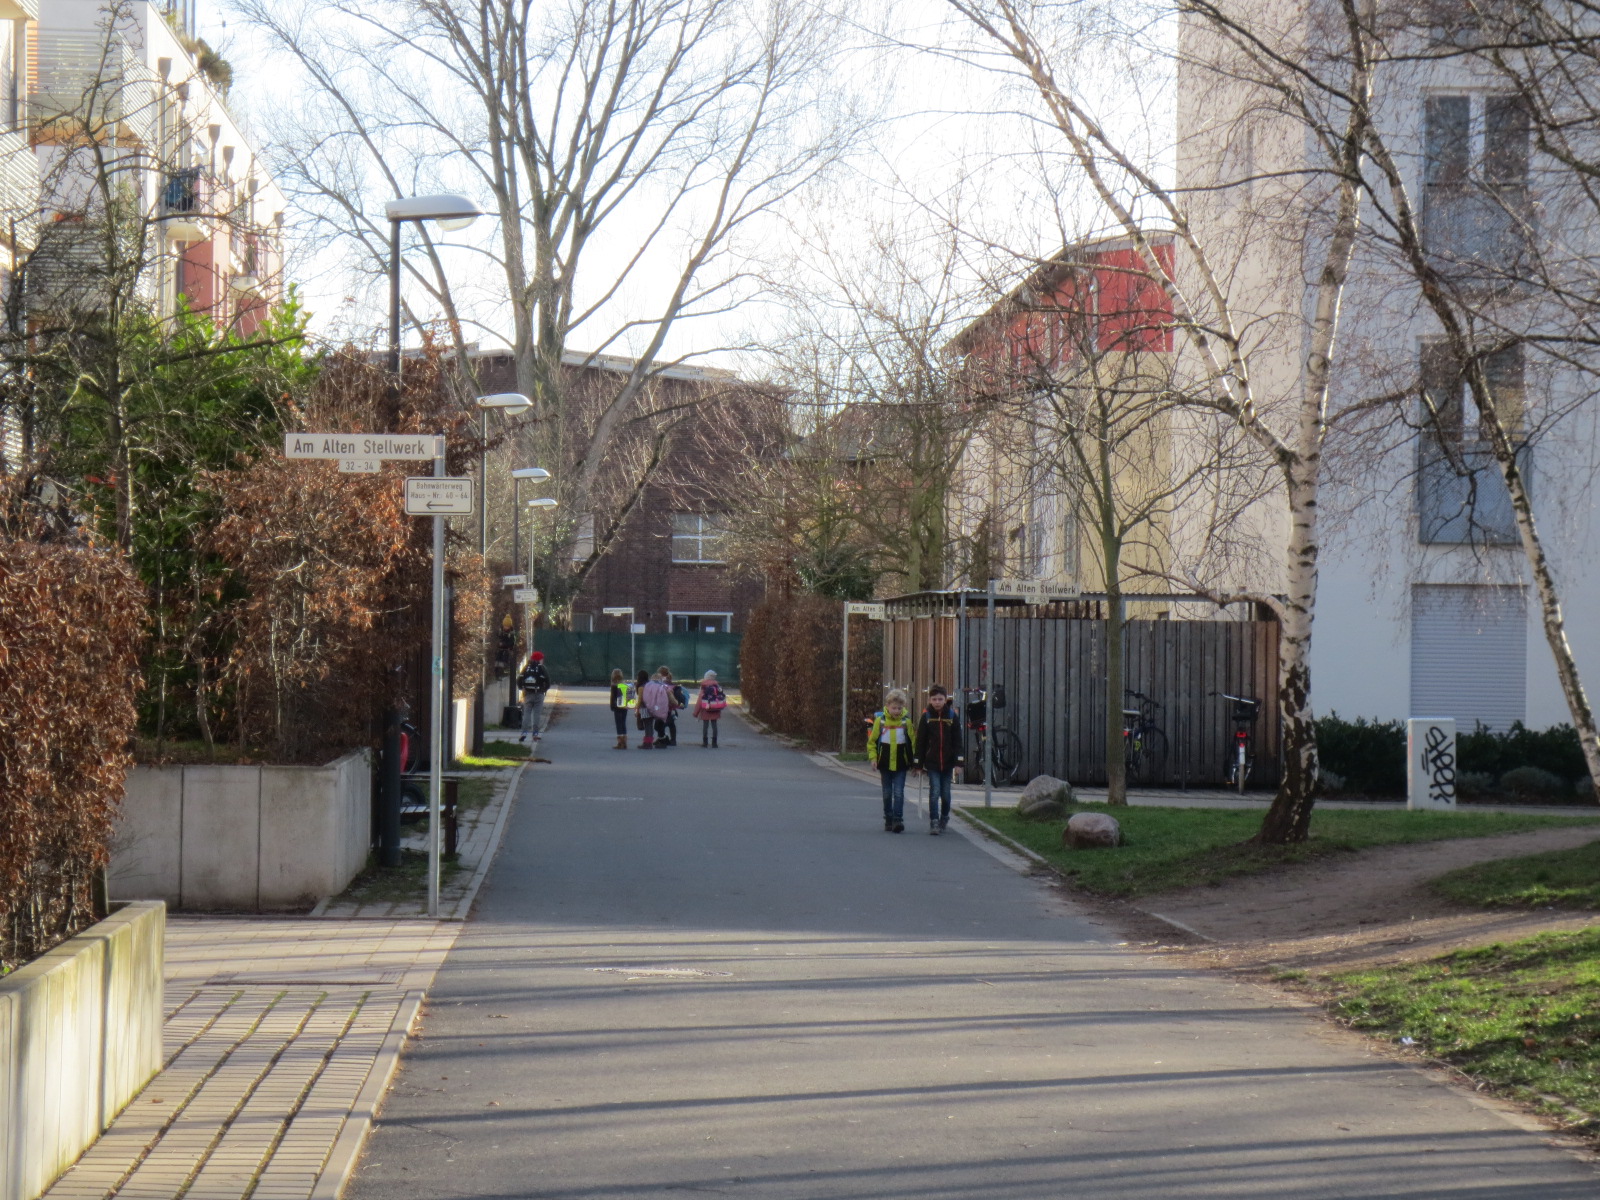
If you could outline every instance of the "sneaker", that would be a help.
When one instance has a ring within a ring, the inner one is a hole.
[[[521,743],[525,743],[529,737],[525,731],[521,733],[520,732],[518,740]]]
[[[942,826],[933,823],[929,830],[930,836],[939,836],[942,831]]]
[[[884,825],[884,832],[894,832],[894,824],[893,820],[889,818],[885,818]]]
[[[904,832],[905,827],[902,821],[895,821],[893,824],[892,831],[897,834]]]

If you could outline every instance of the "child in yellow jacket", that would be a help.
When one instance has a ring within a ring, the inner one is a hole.
[[[903,813],[906,775],[915,758],[915,729],[908,715],[908,704],[905,692],[894,688],[887,694],[884,711],[875,716],[868,738],[868,754],[873,766],[880,772],[885,832],[904,832]]]

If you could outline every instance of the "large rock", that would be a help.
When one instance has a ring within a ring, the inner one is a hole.
[[[1107,848],[1119,846],[1122,841],[1121,829],[1116,819],[1105,813],[1095,812],[1086,812],[1073,815],[1068,821],[1062,837],[1063,846],[1069,849]]]
[[[1017,811],[1019,815],[1029,819],[1042,820],[1058,819],[1063,815],[1065,806],[1073,801],[1074,794],[1070,784],[1066,781],[1046,775],[1038,775],[1027,784],[1018,800]]]

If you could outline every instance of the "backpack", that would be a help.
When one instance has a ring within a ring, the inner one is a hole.
[[[685,708],[688,704],[688,699],[686,691],[681,684],[675,683],[672,686],[672,694],[679,708]]]

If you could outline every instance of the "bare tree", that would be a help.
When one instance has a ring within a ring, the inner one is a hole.
[[[317,101],[280,131],[288,182],[329,241],[347,244],[370,271],[385,259],[388,230],[363,190],[399,195],[431,185],[455,186],[490,197],[499,228],[490,255],[500,273],[518,389],[535,398],[534,421],[547,459],[562,466],[555,491],[569,520],[593,519],[594,546],[601,554],[617,534],[624,512],[595,503],[602,476],[618,467],[610,452],[634,416],[679,322],[728,310],[752,291],[747,262],[771,213],[829,171],[847,152],[861,127],[828,67],[838,48],[836,23],[826,9],[780,0],[752,6],[727,0],[581,0],[550,6],[480,0],[393,0],[375,5],[347,0],[313,0],[295,7],[241,0],[238,9],[301,67]],[[569,419],[564,357],[577,341],[591,354],[622,352],[632,361],[608,399],[581,424]],[[446,279],[440,248],[425,232],[427,274],[407,263],[461,340],[469,315]],[[599,555],[575,564],[581,576]]]

